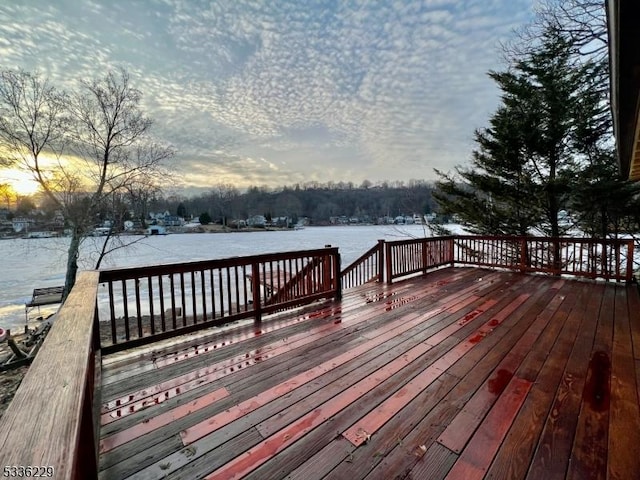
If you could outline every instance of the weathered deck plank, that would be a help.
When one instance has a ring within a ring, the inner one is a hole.
[[[267,384],[257,385],[254,379],[242,372],[233,375],[239,381],[234,384],[227,384],[236,388],[236,394],[221,402],[213,409],[204,410],[193,414],[190,420],[192,424],[205,419],[216,413],[224,410],[235,404],[234,400],[241,398],[252,398],[259,392],[269,387]],[[136,452],[147,451],[150,447],[154,447],[154,438],[146,436],[121,448],[117,448],[103,457],[103,464],[105,468],[122,461],[131,463],[131,469],[138,469],[148,465],[148,455],[143,455],[143,460]],[[272,386],[277,385],[279,379],[290,379],[298,370],[302,372],[322,361],[325,356],[327,360],[333,357],[331,353],[324,352],[320,355],[314,355],[312,351],[309,355],[303,356],[305,362],[300,362],[299,357],[294,357],[298,364],[294,372],[289,364],[285,370],[278,364],[263,370],[267,372],[262,378]],[[189,424],[177,422],[159,430],[156,436],[160,441],[173,435]],[[379,351],[384,351],[394,347],[394,342],[399,342],[401,338],[397,338],[384,344]],[[349,345],[342,345],[334,345],[335,355],[349,350]],[[237,388],[239,383],[249,383],[244,390]],[[127,422],[136,415],[134,414],[117,423]],[[385,315],[395,315],[395,309],[388,313],[385,306]],[[368,356],[369,360],[376,358],[375,351],[372,351],[373,356]],[[159,452],[165,452],[163,445],[159,445]],[[367,340],[363,336],[359,341]],[[169,400],[165,403],[169,404],[173,400]],[[164,403],[158,407],[165,407]],[[166,440],[169,444],[172,440]],[[112,426],[108,424],[107,429]],[[321,350],[326,348],[321,346]],[[466,281],[463,285],[467,285]]]
[[[451,373],[461,379],[455,387],[442,398],[435,399],[435,407],[421,419],[415,423],[415,428],[405,435],[384,435],[387,439],[387,450],[393,448],[372,471],[367,478],[392,478],[399,472],[408,472],[415,468],[420,471],[424,468],[419,465],[426,460],[421,458],[424,450],[437,439],[466,406],[469,399],[485,385],[494,389],[503,390],[510,378],[504,378],[498,367],[521,340],[531,333],[538,332],[546,324],[561,302],[558,296],[554,296],[555,288],[548,291],[530,286],[535,292],[528,308],[517,311],[508,321],[514,324],[507,330],[499,330],[484,340],[451,369]],[[431,474],[430,479],[444,478],[452,464],[446,462],[438,470],[428,467]],[[432,400],[428,397],[424,399],[418,399],[417,406]],[[473,426],[463,434],[468,438],[473,434]],[[401,413],[395,421],[404,422],[406,417]],[[340,473],[345,478],[351,478],[344,469]],[[353,478],[360,478],[356,472],[349,471]],[[453,458],[453,463],[458,456],[452,452]],[[362,465],[353,461],[353,465]],[[340,474],[332,477],[338,479]],[[400,423],[400,429],[405,427]],[[390,443],[395,438],[395,444]]]
[[[178,388],[168,399],[106,422],[102,429],[101,479],[209,478],[312,479],[460,478],[461,471],[477,478],[569,478],[587,467],[619,479],[636,467],[630,441],[640,444],[638,353],[633,349],[640,330],[631,312],[640,305],[637,289],[627,287],[476,269],[451,268],[391,285],[371,285],[345,293],[342,302],[326,302],[279,319],[273,326],[265,318],[258,334],[252,325],[165,345],[154,351],[148,347],[104,361],[103,415]],[[593,411],[606,403],[607,411]],[[604,459],[593,458],[604,450]]]
[[[586,366],[586,380],[571,455],[572,460],[568,467],[567,474],[568,479],[580,479],[584,478],[603,479],[607,478],[607,461],[610,397],[611,365],[610,361],[613,341],[614,303],[615,288],[609,285],[605,288],[599,313],[596,333],[588,362]]]
[[[637,449],[640,444],[640,409],[634,394],[636,394],[634,369],[635,365],[633,357],[632,345],[629,341],[630,333],[630,321],[638,322],[640,312],[636,311],[633,319],[627,307],[627,300],[622,289],[616,289],[614,323],[613,348],[611,371],[611,393],[608,456],[608,478],[615,480],[627,479],[640,475],[640,458]]]

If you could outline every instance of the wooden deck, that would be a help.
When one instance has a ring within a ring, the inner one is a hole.
[[[212,478],[290,479],[471,479],[640,478],[640,298],[636,287],[467,268],[449,268],[391,285],[378,284],[346,291],[341,302],[325,302],[312,308],[264,320],[260,328],[250,325],[216,333],[202,333],[168,343],[152,345],[103,357],[100,479]]]

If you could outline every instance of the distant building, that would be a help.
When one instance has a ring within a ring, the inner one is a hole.
[[[53,224],[57,227],[63,227],[65,222],[64,216],[63,215],[61,211],[57,210],[54,215],[53,220]]]
[[[36,223],[33,219],[22,217],[17,217],[12,220],[12,224],[14,232],[18,233],[22,232],[26,232]]]
[[[271,223],[272,226],[281,227],[289,227],[291,223],[290,219],[286,216],[281,216],[283,217],[273,217]]]
[[[267,221],[264,215],[253,215],[247,219],[246,224],[250,227],[259,227],[257,228],[265,227],[267,223]]]
[[[148,235],[166,235],[167,233],[166,229],[164,226],[158,225],[153,225],[149,227],[148,227],[145,233]]]
[[[184,225],[185,222],[183,218],[181,217],[170,215],[166,215],[163,220],[163,224],[166,226],[180,226]]]

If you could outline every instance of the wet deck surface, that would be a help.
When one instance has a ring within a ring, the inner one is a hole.
[[[640,301],[636,287],[483,270],[458,268],[442,270],[421,278],[384,286],[375,285],[346,292],[343,301],[265,321],[258,332],[253,325],[184,341],[177,345],[140,349],[103,358],[100,479],[155,478],[349,479],[596,478],[640,478],[640,409]]]

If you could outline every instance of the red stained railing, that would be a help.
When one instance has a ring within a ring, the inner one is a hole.
[[[628,282],[632,280],[633,270],[633,255],[634,247],[633,240],[615,239],[563,238],[494,236],[456,236],[455,241],[455,263],[501,268],[514,269],[524,272],[538,272],[556,275],[567,275]]]
[[[446,265],[452,265],[454,261],[454,237],[433,237],[399,241],[387,242],[385,246],[386,280],[389,283],[398,278],[421,273],[425,273],[429,270]]]
[[[108,320],[110,324],[109,338],[102,337],[103,350],[107,353],[212,326],[248,318],[260,321],[262,315],[302,305],[323,298],[340,296],[339,256],[337,247],[324,249],[271,254],[196,262],[100,271],[100,289],[98,297],[99,315],[101,321]]]
[[[350,288],[362,285],[371,282],[378,281],[382,281],[382,272],[384,272],[384,240],[379,240],[378,243],[362,255],[346,268],[341,273],[343,288]]]
[[[522,272],[534,272],[631,282],[633,274],[633,259],[634,245],[632,240],[611,239],[563,238],[501,236],[474,236],[470,235],[413,239],[389,242],[381,240],[373,247],[342,272],[344,288],[356,287],[371,281],[385,281],[389,283],[396,279],[418,274],[447,265],[459,264],[518,270]]]

